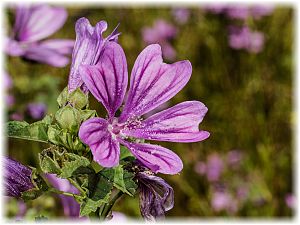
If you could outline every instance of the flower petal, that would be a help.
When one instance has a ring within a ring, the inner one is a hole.
[[[104,119],[96,117],[87,120],[82,123],[79,130],[79,138],[86,144],[90,146],[98,142],[102,137],[107,135],[107,130],[108,122]]]
[[[15,26],[16,26],[15,32],[17,32],[17,40],[24,42],[32,42],[40,40],[47,37],[51,35],[61,28],[65,22],[67,18],[67,12],[64,8],[60,7],[54,7],[46,5],[38,5],[36,6],[32,6],[26,7],[22,6],[17,9],[16,14],[16,22]]]
[[[123,140],[119,140],[120,144],[121,143],[130,150],[133,155],[142,163],[147,167],[153,171],[153,172],[158,173],[158,172],[166,174],[175,174],[179,173],[182,169],[183,168],[183,164],[180,158],[175,153],[168,149],[158,145],[154,145],[145,143],[136,143],[128,142]]]
[[[74,48],[72,56],[72,63],[70,71],[68,87],[69,92],[71,92],[82,85],[83,81],[82,82],[81,76],[79,72],[79,65],[94,65],[97,63],[106,43],[110,41],[117,41],[118,34],[116,28],[107,38],[103,39],[102,33],[107,30],[107,25],[106,21],[101,21],[97,23],[95,27],[91,26],[90,22],[84,17],[77,20],[75,28],[76,32],[76,39]],[[86,87],[82,88],[85,89]]]
[[[107,121],[101,118],[92,118],[82,123],[82,124],[79,130],[79,136],[82,141],[89,146],[92,152],[94,160],[102,166],[105,167],[112,167],[118,165],[120,152],[120,147],[117,141],[113,140],[111,134],[108,132],[107,127],[108,124]]]
[[[128,80],[128,76],[126,58],[123,50],[120,45],[114,42],[109,42],[106,46],[100,59],[98,63],[94,66],[84,65],[80,67],[80,73],[85,84],[96,99],[104,105],[109,114],[110,118],[113,118],[115,113],[121,105],[123,101],[125,94]]]
[[[122,132],[127,136],[151,140],[165,141],[176,142],[196,142],[201,141],[209,137],[209,132],[205,131],[199,131],[198,127],[205,115],[208,109],[204,104],[198,101],[186,101],[160,112],[155,114],[143,121],[141,125],[137,128],[133,129],[124,129]]]
[[[120,122],[125,122],[128,118],[141,116],[165,102],[177,94],[186,84],[191,76],[192,68],[191,64],[188,60],[178,62],[171,64],[163,64],[161,48],[157,43],[146,47],[138,57],[134,65],[131,76],[130,87],[127,100],[120,118]]]
[[[52,66],[58,67],[62,67],[66,66],[69,62],[70,61],[68,57],[62,54],[58,51],[54,49],[49,48],[45,46],[42,45],[44,44],[39,44],[35,45],[32,45],[27,48],[24,54],[24,57],[35,61],[44,63],[48,64]]]
[[[74,46],[75,41],[74,40],[64,39],[49,39],[51,40],[47,40],[40,43],[43,47],[54,50],[58,53],[68,55],[66,54],[71,54]]]

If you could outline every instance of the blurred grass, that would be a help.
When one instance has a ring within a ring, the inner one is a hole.
[[[201,129],[208,130],[211,134],[210,138],[200,143],[183,144],[177,143],[160,143],[176,152],[184,161],[184,168],[180,175],[172,176],[162,176],[173,186],[175,193],[175,207],[167,213],[167,217],[200,217],[231,216],[225,212],[215,212],[210,205],[212,186],[203,176],[199,176],[194,170],[195,162],[205,160],[208,155],[214,152],[224,155],[232,149],[239,149],[245,156],[238,171],[227,170],[222,176],[228,186],[250,185],[250,196],[234,215],[241,217],[291,217],[294,213],[285,205],[285,194],[293,192],[293,145],[292,136],[294,123],[292,102],[293,98],[293,78],[294,20],[294,12],[292,8],[278,6],[272,14],[259,20],[250,20],[246,23],[254,30],[262,31],[265,36],[264,51],[255,55],[242,50],[234,50],[229,47],[227,27],[231,24],[240,24],[240,21],[230,20],[221,15],[206,14],[201,8],[193,7],[191,11],[191,17],[186,25],[178,25],[179,32],[172,44],[177,52],[177,60],[187,59],[191,61],[193,68],[192,76],[185,88],[170,101],[170,105],[189,100],[198,100],[204,103],[209,110],[200,126]],[[74,27],[76,19],[86,16],[94,26],[98,20],[106,20],[109,24],[107,36],[119,22],[121,34],[118,41],[124,49],[130,71],[137,56],[145,46],[141,33],[142,26],[151,26],[156,19],[162,18],[172,23],[177,24],[171,14],[171,7],[147,8],[121,8],[107,7],[103,8],[83,7],[67,7],[70,16],[63,28],[52,37],[59,38],[75,38]],[[57,95],[67,84],[69,66],[62,69],[39,64],[31,64],[19,58],[8,58],[6,68],[17,86],[13,92],[20,105],[25,104],[40,95],[51,86],[45,102],[51,102],[50,113],[55,111],[55,102]],[[30,142],[9,140],[9,154],[16,159],[32,166],[36,165],[36,153],[42,150],[44,146]],[[126,196],[114,208],[131,216],[139,216],[138,196],[134,200]],[[32,87],[46,74],[56,79],[46,81],[47,88],[39,86],[40,91],[33,92]],[[103,108],[93,98],[91,107],[96,109],[103,115]],[[258,206],[253,199],[264,198],[264,203]]]

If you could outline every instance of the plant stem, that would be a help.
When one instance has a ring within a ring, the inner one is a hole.
[[[123,192],[122,191],[118,191],[118,192],[111,200],[104,208],[100,216],[101,219],[105,219],[115,203],[123,194]]]
[[[74,181],[70,178],[67,178],[73,186],[77,188],[84,197],[86,194],[84,190],[77,184],[78,183]]]
[[[50,188],[48,191],[53,193],[67,195],[65,196],[76,197],[80,197],[78,198],[82,197],[79,195],[67,192],[65,192],[58,190],[54,188]]]

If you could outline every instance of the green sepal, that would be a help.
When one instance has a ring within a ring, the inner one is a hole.
[[[68,100],[68,89],[66,86],[61,93],[59,95],[57,99],[57,102],[60,107],[62,107],[66,105]]]
[[[69,105],[67,105],[57,111],[55,115],[55,118],[59,126],[63,129],[65,129],[71,132],[75,133],[78,131],[80,123],[81,123],[81,115],[79,110]]]
[[[41,196],[44,192],[40,190],[33,188],[35,189],[32,189],[25,191],[21,193],[21,197],[25,202],[31,200],[33,200]]]
[[[69,92],[68,99],[69,103],[75,107],[79,109],[81,109],[88,105],[88,95],[83,92],[82,91],[80,88],[77,88],[77,89],[70,93]]]

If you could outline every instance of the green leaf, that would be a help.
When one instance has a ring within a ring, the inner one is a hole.
[[[85,216],[90,214],[91,213],[96,211],[98,207],[105,203],[108,203],[110,198],[112,187],[113,189],[113,183],[108,179],[99,174],[95,176],[89,176],[89,190],[91,190],[91,192],[88,198],[84,199],[80,206],[80,216]]]
[[[90,163],[90,162],[87,158],[70,153],[66,153],[65,155],[68,159],[68,161],[63,162],[63,166],[61,170],[62,172],[59,176],[62,178],[68,178],[72,176],[75,171],[81,167],[85,167],[89,165]]]
[[[88,119],[95,117],[97,115],[96,110],[92,110],[84,109],[86,110],[81,110],[80,112],[82,121],[86,121]]]
[[[129,158],[133,158],[133,159],[135,158],[132,154],[126,147],[122,146],[120,146],[120,160],[123,160]]]
[[[32,172],[31,176],[32,182],[36,188],[40,190],[45,192],[48,191],[49,188],[47,184],[41,175],[38,173],[36,168],[32,168],[31,166]]]
[[[21,198],[25,201],[33,200],[39,197],[43,194],[43,191],[36,189],[30,189],[30,190],[23,192],[22,191]]]
[[[44,173],[48,173],[59,174],[61,173],[61,169],[56,159],[57,157],[57,152],[53,149],[55,148],[44,149],[40,154],[39,152],[39,163],[41,168]]]
[[[8,137],[23,139],[35,141],[48,143],[48,139],[47,135],[48,125],[45,123],[41,121],[36,122],[31,124],[26,123],[28,122],[20,121],[9,121],[7,124],[7,133]]]
[[[66,106],[64,105],[67,103],[68,99],[68,89],[66,86],[61,93],[59,95],[57,99],[57,102],[60,107]]]
[[[119,166],[112,168],[107,169],[103,169],[100,173],[100,174],[108,179],[113,182],[114,187],[131,196],[133,196],[134,195],[137,188],[137,184],[133,181],[134,175],[134,174],[127,171],[123,169],[123,168],[120,164]]]

